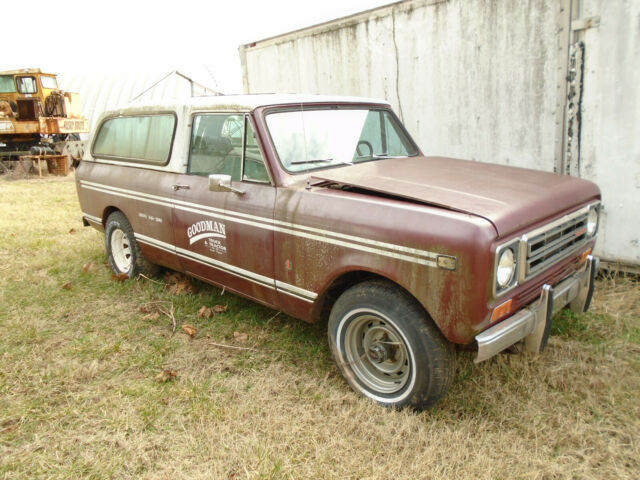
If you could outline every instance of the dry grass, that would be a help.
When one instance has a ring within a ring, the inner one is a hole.
[[[541,479],[636,479],[640,470],[640,285],[628,279],[601,279],[592,312],[578,316],[564,313],[557,318],[548,350],[538,358],[502,355],[480,365],[473,364],[470,352],[459,355],[457,378],[450,395],[430,412],[388,411],[356,396],[339,376],[331,360],[322,326],[309,326],[220,291],[198,283],[198,294],[173,295],[149,280],[114,282],[104,264],[103,235],[82,227],[72,179],[0,180],[0,376],[0,477],[10,479],[40,478],[245,479],[307,478],[374,479],[380,478]],[[179,328],[174,336],[168,316],[146,318],[138,306],[151,300],[173,303]],[[200,306],[226,304],[229,310],[206,320],[197,316]],[[176,379],[161,384],[154,379],[164,368],[177,371]],[[181,323],[191,323],[200,330],[193,340],[180,331]],[[212,347],[211,342],[251,347],[256,350],[231,350]],[[99,268],[83,273],[83,265],[93,261]],[[247,333],[247,341],[239,344],[234,332]]]

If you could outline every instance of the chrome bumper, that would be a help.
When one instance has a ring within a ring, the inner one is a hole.
[[[512,316],[477,335],[478,352],[475,362],[481,362],[488,359],[519,341],[524,340],[525,351],[535,353],[543,352],[548,339],[553,314],[568,305],[573,312],[580,313],[585,312],[589,307],[592,298],[594,281],[599,261],[596,257],[588,255],[585,269],[566,278],[553,287],[547,284],[543,285],[539,299],[520,310]]]

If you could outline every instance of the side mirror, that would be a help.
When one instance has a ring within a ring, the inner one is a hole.
[[[237,189],[232,186],[232,179],[231,175],[221,174],[210,174],[209,177],[209,190],[215,192],[228,192],[230,191],[241,195],[245,193],[244,191]]]

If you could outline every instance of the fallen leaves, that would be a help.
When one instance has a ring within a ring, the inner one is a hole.
[[[145,313],[148,314],[154,312],[155,310],[151,303],[144,303],[139,306],[139,310],[141,313]]]
[[[177,372],[176,370],[164,369],[161,373],[156,376],[155,379],[158,383],[166,383],[166,382],[174,380],[177,376]]]
[[[73,283],[71,281],[67,281],[69,282],[64,283],[61,288],[67,290],[71,290],[73,287]]]
[[[83,265],[82,270],[83,273],[87,273],[92,272],[96,270],[97,266],[95,263],[96,262],[91,261]]]
[[[77,233],[77,230],[75,228],[71,228],[69,231],[69,234],[73,234]]]
[[[213,307],[213,311],[216,313],[223,313],[227,311],[228,310],[228,306],[226,305],[216,305]]]
[[[128,279],[130,279],[129,278],[128,274],[124,273],[114,274],[116,273],[112,274],[112,280],[120,282],[122,282]]]
[[[176,321],[174,313],[174,306],[172,302],[162,301],[153,301],[151,302],[143,303],[138,308],[140,312],[145,314],[143,317],[144,320],[155,321],[160,317],[160,314],[164,314],[171,320],[172,326],[172,333],[175,333],[176,327]]]
[[[208,319],[219,313],[225,312],[229,309],[227,305],[216,305],[212,307],[202,306],[199,310],[197,315],[200,318]]]
[[[153,313],[149,313],[143,316],[143,320],[152,321],[153,321],[157,320],[160,316],[161,315],[157,312],[151,312]]]
[[[6,420],[0,424],[0,434],[6,434],[12,432],[16,430],[19,424],[20,420],[19,418],[12,418],[14,419],[10,419]]]
[[[200,318],[206,318],[204,319],[212,318],[214,315],[213,309],[209,307],[203,306],[199,309],[197,316]]]
[[[192,338],[194,338],[198,331],[197,327],[194,326],[190,324],[183,324],[181,327],[184,332]]]
[[[168,289],[171,294],[178,295],[189,293],[196,293],[192,284],[188,281],[183,281],[175,284],[170,285]]]
[[[176,295],[191,293],[193,294],[197,293],[197,289],[191,281],[189,277],[177,272],[167,272],[165,275],[165,279],[166,283],[165,287],[169,293]]]
[[[234,330],[233,335],[235,340],[239,343],[245,343],[248,339],[248,334],[235,331]]]

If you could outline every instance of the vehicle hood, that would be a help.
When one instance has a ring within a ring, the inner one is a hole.
[[[439,157],[410,157],[379,160],[315,173],[313,177],[334,184],[344,185],[475,215],[485,218],[495,226],[499,236],[503,236],[571,208],[600,197],[600,191],[594,183],[568,176],[521,168]]]

